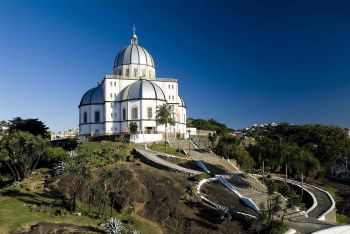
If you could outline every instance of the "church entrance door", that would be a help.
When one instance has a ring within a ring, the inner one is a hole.
[[[146,127],[145,129],[145,133],[148,134],[154,134],[155,132],[155,127]]]

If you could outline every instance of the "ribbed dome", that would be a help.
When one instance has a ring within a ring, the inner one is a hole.
[[[117,55],[114,64],[114,68],[118,66],[134,64],[139,65],[147,65],[153,67],[155,67],[153,59],[146,49],[141,46],[137,44],[131,44],[121,50]]]
[[[104,92],[102,86],[98,86],[98,87],[93,88],[87,91],[83,96],[80,103],[80,107],[82,105],[99,104],[103,104],[104,102]]]
[[[137,100],[144,99],[159,100],[166,101],[165,96],[161,88],[156,84],[150,81],[146,80],[140,80],[131,84],[125,88],[122,92],[122,101],[127,100]]]

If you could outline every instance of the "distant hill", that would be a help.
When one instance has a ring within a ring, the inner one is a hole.
[[[226,124],[220,123],[213,119],[206,120],[204,119],[200,119],[188,118],[187,121],[187,127],[194,127],[198,129],[199,130],[204,130],[217,131],[215,132],[219,135],[224,135],[230,132],[234,132],[236,130],[227,127]]]

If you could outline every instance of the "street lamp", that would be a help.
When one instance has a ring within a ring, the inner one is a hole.
[[[189,128],[187,132],[188,132],[189,148],[189,154],[188,154],[190,157],[190,142],[191,144],[190,138],[190,134],[191,132]]]

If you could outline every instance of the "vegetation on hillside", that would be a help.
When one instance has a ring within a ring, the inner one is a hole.
[[[211,119],[207,120],[201,119],[187,118],[187,127],[194,127],[198,129],[199,130],[205,130],[216,131],[217,134],[223,136],[221,135],[226,135],[227,133],[235,131],[233,129],[229,128],[224,124],[216,121],[217,120]]]
[[[303,177],[325,175],[335,175],[338,168],[344,164],[344,159],[350,155],[350,139],[346,130],[335,126],[317,125],[290,125],[286,122],[275,126],[270,125],[262,127],[256,127],[245,131],[245,137],[237,136],[221,136],[218,141],[214,148],[216,153],[225,157],[235,159],[240,167],[248,171],[255,169],[260,171],[264,168],[265,172],[286,173],[290,176],[301,179]]]
[[[241,143],[241,139],[237,137],[229,136],[223,136],[225,137],[220,137],[220,138],[217,144],[214,149],[217,154],[221,155],[226,158],[231,159],[235,159],[239,167],[246,171],[251,171],[253,170],[256,163],[255,162],[251,156],[245,148]]]
[[[133,172],[120,163],[133,159],[130,155],[132,148],[130,144],[118,142],[89,142],[76,139],[68,139],[51,142],[47,139],[48,135],[47,128],[42,122],[36,119],[23,120],[19,117],[8,123],[1,122],[10,128],[1,132],[0,141],[0,168],[1,172],[0,181],[0,213],[6,213],[13,216],[10,222],[4,223],[0,220],[0,231],[8,232],[16,226],[30,222],[57,220],[70,223],[94,225],[93,226],[107,218],[116,216],[124,221],[123,214],[116,211],[114,204],[133,177]],[[140,222],[125,214],[131,222],[123,226],[123,230],[127,232],[132,230],[135,225],[141,227]],[[152,228],[143,228],[144,232],[153,233]],[[7,212],[10,205],[13,212]],[[1,220],[8,220],[1,215],[0,215]],[[83,214],[81,218],[75,213]],[[15,214],[18,210],[22,214]],[[2,188],[6,183],[8,187]],[[48,187],[43,186],[48,183]],[[97,231],[102,229],[98,227]]]
[[[154,143],[150,143],[149,145],[148,143],[148,148],[154,151],[155,151],[159,152],[176,156],[181,157],[186,157],[186,155],[179,149],[178,149],[171,147],[165,147],[165,145],[164,144]]]
[[[261,165],[261,160],[265,160],[265,162],[273,171],[277,171],[287,164],[289,160],[296,156],[294,162],[303,168],[297,168],[290,174],[294,174],[301,170],[313,175],[316,172],[322,172],[322,174],[335,174],[338,167],[344,164],[344,158],[350,155],[350,139],[346,130],[340,127],[323,125],[291,125],[287,123],[283,123],[276,126],[267,126],[263,128],[257,128],[247,131],[247,135],[255,138],[257,144],[248,149],[260,167]],[[296,166],[292,162],[288,163]]]

